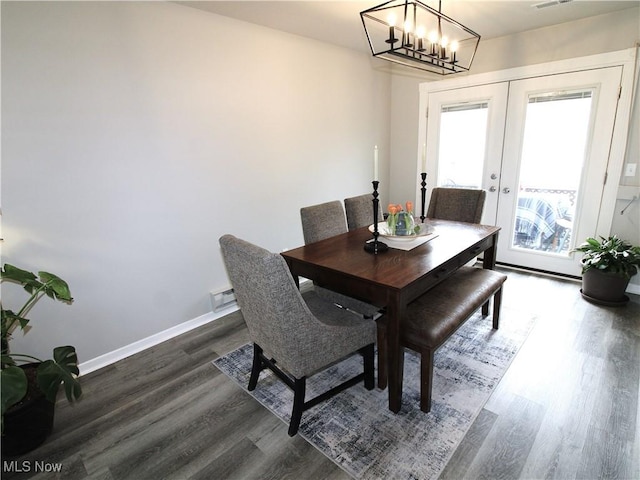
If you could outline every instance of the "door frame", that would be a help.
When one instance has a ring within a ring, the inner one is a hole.
[[[432,82],[420,83],[419,88],[419,126],[416,162],[416,172],[422,171],[422,153],[426,140],[429,94],[431,93],[502,82],[514,81],[557,74],[576,72],[614,66],[622,66],[622,73],[620,95],[617,109],[606,171],[606,180],[600,205],[595,235],[609,236],[615,212],[617,195],[626,152],[634,84],[635,54],[637,49],[631,48],[618,51],[503,70],[478,74]],[[427,179],[427,203],[434,184]],[[420,204],[421,193],[419,185],[416,189],[416,205]]]

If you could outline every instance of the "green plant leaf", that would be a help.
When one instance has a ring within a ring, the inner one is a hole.
[[[39,387],[46,396],[49,401],[55,402],[60,383],[64,385],[66,396],[69,402],[78,399],[82,393],[80,384],[75,376],[79,374],[77,354],[74,347],[70,346],[63,346],[54,348],[54,359],[43,362],[38,368],[38,374],[37,379]]]
[[[16,267],[10,264],[5,264],[1,274],[2,279],[5,279],[19,284],[23,286],[27,292],[31,293],[42,286],[42,284],[33,273]]]
[[[6,354],[2,354],[1,357],[1,361],[2,367],[3,369],[7,367],[8,366],[15,366],[16,364],[14,360],[11,356],[11,355]]]
[[[56,275],[46,272],[40,271],[42,272],[38,272],[40,278],[45,284],[45,293],[50,297],[61,301],[72,302],[70,290],[67,283]]]
[[[1,393],[0,392],[2,420],[6,411],[13,405],[19,402],[27,393],[27,378],[25,372],[21,368],[14,366],[9,366],[9,367],[2,369],[0,373]]]
[[[582,268],[583,273],[593,268],[606,272],[618,274],[628,278],[636,274],[640,265],[640,246],[634,246],[614,235],[607,238],[601,236],[599,241],[594,238],[589,238],[573,251],[583,252],[584,254],[581,260]]]
[[[4,328],[6,323],[7,329],[14,321],[18,321],[22,330],[25,328],[29,322],[29,319],[19,316],[12,311],[2,309],[2,327]],[[6,332],[9,333],[11,332]]]

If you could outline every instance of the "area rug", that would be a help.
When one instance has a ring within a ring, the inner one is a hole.
[[[436,352],[431,413],[426,414],[419,410],[419,356],[406,350],[402,409],[397,415],[389,411],[387,390],[367,391],[361,383],[303,413],[299,434],[356,479],[433,479],[438,477],[508,367],[533,325],[533,318],[507,319],[503,316],[499,330],[492,330],[491,320],[477,313]],[[256,390],[248,393],[289,425],[293,393],[269,371],[265,370],[261,375]],[[362,370],[362,357],[356,355],[307,380],[307,400]],[[251,368],[252,347],[248,344],[212,362],[246,391]]]

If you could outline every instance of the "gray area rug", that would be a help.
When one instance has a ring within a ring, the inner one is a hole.
[[[533,318],[522,318],[515,324],[514,317],[502,322],[499,331],[492,330],[490,317],[484,318],[478,312],[436,352],[431,413],[425,414],[419,410],[419,355],[406,350],[403,392],[403,407],[397,415],[389,411],[387,390],[367,391],[361,383],[303,413],[299,434],[353,477],[359,479],[433,479],[438,477],[508,367],[533,325]],[[265,370],[261,375],[256,390],[248,393],[289,425],[293,393],[269,371]],[[307,380],[307,400],[362,370],[362,357],[356,355]],[[251,368],[252,346],[246,345],[212,362],[223,372],[235,381],[246,391]]]

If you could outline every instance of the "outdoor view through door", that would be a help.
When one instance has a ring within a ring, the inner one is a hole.
[[[583,168],[589,130],[592,90],[572,92],[556,92],[529,96],[526,114],[517,199],[517,207],[511,243],[513,247],[568,255],[576,203]],[[448,187],[481,188],[482,184],[488,115],[488,102],[441,106],[438,185]],[[464,143],[459,139],[464,131]]]
[[[472,188],[481,188],[482,184],[488,115],[488,103],[484,102],[441,106],[441,119],[438,178],[437,182],[438,186]],[[464,133],[464,141],[460,140]]]
[[[615,122],[622,67],[609,67],[598,69],[541,76],[433,92],[429,94],[426,138],[427,174],[434,181],[430,186],[442,186],[485,189],[488,193],[482,223],[501,226],[502,230],[499,240],[498,262],[579,276],[579,258],[571,250],[586,238],[595,235]]]
[[[517,206],[512,241],[513,247],[568,255],[575,211],[584,165],[589,129],[592,92],[588,90],[569,93],[555,93],[529,96],[526,115],[517,198]]]

